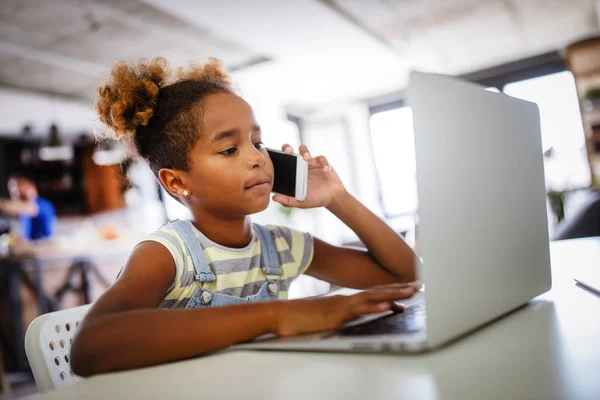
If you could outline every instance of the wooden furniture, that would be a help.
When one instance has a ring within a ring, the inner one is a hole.
[[[109,166],[97,166],[93,160],[93,154],[97,146],[96,142],[90,137],[83,136],[73,142],[73,159],[61,161],[42,161],[38,155],[40,148],[44,142],[41,138],[16,136],[18,137],[0,137],[0,198],[8,197],[6,185],[10,174],[21,173],[33,179],[37,186],[39,195],[49,200],[54,205],[57,215],[84,215],[122,208],[124,204],[124,192],[128,185],[121,167],[117,165]]]
[[[600,373],[600,297],[576,285],[573,279],[579,268],[597,268],[600,257],[600,237],[556,242],[551,243],[553,287],[550,291],[532,300],[529,305],[433,353],[420,355],[366,354],[348,354],[231,350],[189,360],[129,371],[98,375],[68,387],[46,393],[40,399],[120,398],[135,399],[160,398],[187,398],[314,399],[552,399],[600,399]],[[468,293],[456,293],[468,302]]]
[[[595,189],[600,189],[600,37],[596,37],[580,41],[567,46],[565,50],[565,59],[567,67],[572,73],[574,77],[580,102],[580,106],[586,141],[586,145],[592,180],[592,187]],[[598,90],[595,100],[587,99],[594,89]]]

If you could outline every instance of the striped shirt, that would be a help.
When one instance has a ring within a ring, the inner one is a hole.
[[[189,300],[200,288],[209,289],[213,292],[239,297],[244,297],[256,294],[267,279],[260,264],[261,245],[258,235],[253,231],[252,238],[249,244],[243,248],[228,248],[212,241],[192,225],[193,230],[204,250],[204,255],[211,269],[216,276],[216,283],[210,282],[200,283],[194,279],[193,261],[186,248],[183,239],[168,223],[147,237],[143,241],[152,241],[160,243],[169,250],[175,262],[176,271],[174,280],[167,291],[163,300],[158,308],[185,308]],[[311,262],[313,255],[313,239],[311,235],[280,226],[267,225],[266,227],[272,232],[282,270],[282,274],[279,282],[279,299],[287,299],[289,286],[293,280],[307,269]]]

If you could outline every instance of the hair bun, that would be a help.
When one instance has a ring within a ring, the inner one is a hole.
[[[104,84],[99,89],[99,97],[96,107],[101,122],[107,125],[112,131],[114,138],[118,139],[127,134],[134,134],[139,125],[147,126],[154,113],[160,87],[164,84],[168,76],[168,67],[167,62],[164,58],[158,57],[150,61],[144,60],[140,61],[136,64],[130,64],[122,61],[117,63]]]
[[[190,61],[187,69],[182,67],[177,68],[174,74],[174,80],[179,81],[192,80],[190,81],[204,82],[231,90],[231,80],[227,71],[222,61],[213,57],[209,57],[207,62],[203,63],[198,61]]]

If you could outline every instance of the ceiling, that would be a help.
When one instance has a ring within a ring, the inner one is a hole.
[[[415,66],[421,66],[453,74],[467,72],[559,49],[571,41],[598,32],[598,19],[594,0],[372,0],[323,0],[389,46],[399,55]]]
[[[373,97],[402,89],[410,67],[452,74],[462,74],[550,51],[559,50],[571,41],[600,33],[594,0],[237,0],[51,0],[3,0],[0,5],[0,86],[21,89],[87,101],[93,97],[102,74],[108,72],[116,60],[162,55],[175,65],[185,64],[189,59],[206,59],[209,55],[221,58],[234,72],[234,77],[249,96],[257,99],[268,95],[291,107],[312,108],[345,100]]]
[[[93,95],[103,73],[107,72],[118,59],[151,58],[160,54],[176,64],[184,64],[191,58],[219,57],[229,65],[235,67],[261,59],[261,55],[225,38],[216,36],[206,30],[136,0],[54,0],[50,1],[28,0],[3,0],[0,6],[0,85],[57,94],[77,98],[87,98]]]

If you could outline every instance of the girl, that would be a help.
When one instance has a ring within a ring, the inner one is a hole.
[[[283,227],[252,224],[249,216],[268,207],[273,181],[273,165],[261,141],[261,131],[250,106],[233,91],[228,77],[218,60],[210,59],[206,65],[192,65],[188,71],[179,69],[170,82],[166,60],[159,58],[138,65],[118,63],[104,86],[100,88],[97,109],[101,120],[117,138],[128,140],[149,165],[166,191],[192,211],[193,220],[170,222],[140,243],[132,252],[119,278],[95,303],[83,321],[72,347],[72,368],[75,373],[83,376],[155,364],[197,356],[269,333],[285,336],[332,329],[363,314],[402,309],[393,302],[411,296],[421,286],[415,280],[414,254],[400,237],[346,191],[338,176],[323,156],[312,157],[306,145],[298,149],[309,164],[308,193],[303,202],[278,194],[272,199],[286,206],[302,208],[325,207],[353,230],[366,245],[368,251],[333,246],[309,235]],[[375,287],[355,295],[285,301],[289,284],[301,272],[340,286],[362,289]],[[292,153],[290,145],[283,145],[283,152]]]

